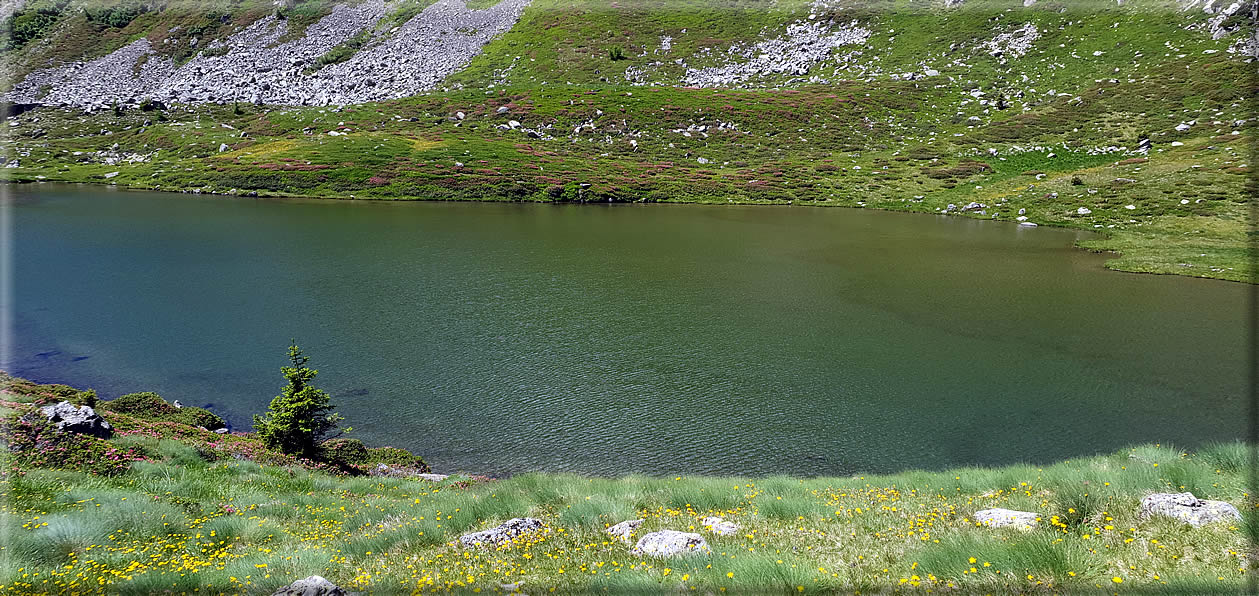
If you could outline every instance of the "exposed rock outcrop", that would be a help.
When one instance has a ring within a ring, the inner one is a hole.
[[[434,474],[421,472],[413,468],[397,467],[381,463],[374,468],[370,470],[369,474],[374,476],[404,478],[408,478],[432,481],[441,481],[447,479],[449,475],[441,474]]]
[[[855,21],[845,24],[799,21],[788,26],[784,35],[749,45],[735,45],[726,50],[732,60],[725,65],[699,69],[688,69],[682,84],[687,86],[708,87],[737,86],[756,77],[785,74],[803,76],[816,66],[831,58],[834,50],[840,46],[864,44],[871,34],[870,30],[861,26]]]
[[[700,522],[711,532],[720,536],[733,535],[739,530],[739,526],[735,523],[724,520],[722,517],[705,517]]]
[[[1032,528],[1038,524],[1038,514],[1030,512],[1025,512],[1000,508],[992,508],[976,512],[973,517],[974,521],[986,526],[999,528],[1003,527]]]
[[[491,8],[468,10],[463,0],[439,0],[403,25],[386,30],[379,26],[387,12],[384,0],[368,0],[354,5],[338,4],[329,15],[309,26],[303,37],[278,44],[291,24],[270,14],[227,38],[213,43],[180,67],[142,38],[102,58],[34,71],[0,99],[20,103],[99,108],[118,103],[135,104],[147,98],[166,102],[195,103],[254,102],[264,104],[295,105],[351,104],[405,97],[432,89],[479,54],[485,44],[514,25],[530,0],[503,0]],[[366,43],[346,60],[322,66],[319,58],[358,35],[366,35]]]
[[[628,544],[639,527],[644,523],[645,519],[638,519],[621,522],[606,529],[608,534]]]
[[[346,596],[346,592],[338,586],[318,575],[313,575],[294,582],[275,591],[271,596]]]
[[[525,534],[541,530],[544,526],[543,521],[533,518],[514,518],[497,527],[482,531],[466,534],[460,537],[461,543],[466,546],[499,545],[509,542],[514,538]]]
[[[112,426],[99,415],[90,406],[81,406],[77,407],[67,401],[63,401],[52,405],[42,407],[40,411],[58,431],[85,434],[107,439],[111,437],[113,433]]]
[[[706,541],[700,534],[679,532],[671,530],[662,530],[648,534],[641,537],[633,550],[633,554],[657,557],[668,557],[680,555],[705,554],[712,552]]]
[[[1024,25],[1010,32],[998,34],[991,40],[981,45],[982,49],[988,53],[1003,60],[1020,57],[1030,51],[1033,42],[1040,37],[1040,32],[1033,23],[1025,23]]]
[[[1174,518],[1193,526],[1200,526],[1219,521],[1239,522],[1241,518],[1239,511],[1228,502],[1197,499],[1192,493],[1154,493],[1143,498],[1141,504],[1141,517],[1146,518],[1156,515]]]

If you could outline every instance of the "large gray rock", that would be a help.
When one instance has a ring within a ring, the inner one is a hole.
[[[345,596],[346,592],[342,589],[328,580],[318,575],[313,575],[294,582],[274,592],[272,596]]]
[[[706,541],[701,535],[693,533],[687,533],[670,530],[662,530],[647,534],[640,538],[632,552],[636,555],[643,555],[655,557],[668,557],[680,555],[707,554],[712,552]]]
[[[54,427],[59,431],[90,435],[106,439],[112,436],[112,427],[90,407],[86,406],[77,407],[65,400],[56,404],[42,407],[41,412]]]
[[[495,528],[473,533],[466,534],[460,537],[460,541],[466,546],[497,545],[509,542],[515,537],[542,529],[544,525],[541,520],[530,518],[514,518]]]
[[[720,517],[705,517],[701,522],[705,528],[714,533],[721,536],[732,535],[738,531],[739,526]]]
[[[1239,511],[1228,502],[1197,499],[1192,493],[1185,493],[1157,493],[1146,496],[1141,503],[1141,517],[1147,518],[1153,515],[1160,515],[1174,518],[1193,526],[1201,526],[1218,521],[1239,522],[1241,518]]]
[[[1038,514],[1030,512],[1025,512],[1000,508],[992,508],[976,512],[973,517],[974,521],[989,527],[1006,527],[1029,528],[1035,527],[1038,522]]]
[[[636,531],[644,523],[645,519],[637,519],[635,520],[624,521],[610,527],[605,530],[608,534],[628,544]]]
[[[417,479],[431,481],[442,481],[448,478],[448,475],[441,474],[421,473],[414,470],[402,467],[395,467],[380,462],[376,467],[369,471],[369,475],[376,476]]]

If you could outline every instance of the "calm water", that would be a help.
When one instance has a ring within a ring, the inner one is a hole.
[[[410,448],[424,455],[436,470],[500,474],[531,470],[619,473],[841,474],[1023,461],[1045,462],[1159,440],[1187,447],[1243,435],[1245,285],[1105,271],[1100,257],[1070,248],[1077,232],[944,217],[797,207],[644,206],[557,206],[498,204],[290,202],[117,192],[92,187],[15,188],[16,342],[9,368],[23,377],[95,387],[105,397],[144,389],[213,409],[242,428],[278,391],[289,338],[304,347],[358,438]]]

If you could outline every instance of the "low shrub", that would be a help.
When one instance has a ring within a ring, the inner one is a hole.
[[[987,163],[970,160],[963,160],[955,166],[935,169],[924,168],[924,173],[930,178],[936,179],[967,178],[978,174],[987,173],[992,171],[992,167]]]
[[[176,411],[173,421],[180,422],[192,426],[205,428],[208,430],[217,430],[222,428],[226,428],[226,421],[219,416],[203,408],[189,406],[185,406]]]
[[[369,457],[368,450],[361,440],[350,438],[339,438],[329,440],[322,443],[322,458],[331,463],[348,466],[362,465],[368,463]]]
[[[140,392],[123,395],[114,400],[101,402],[101,410],[130,415],[149,420],[169,421],[196,427],[203,427],[209,430],[215,430],[226,427],[226,422],[220,417],[209,411],[202,408],[187,406],[177,408],[154,392]]]
[[[365,463],[372,466],[383,464],[398,468],[403,468],[421,473],[430,473],[430,468],[422,458],[404,449],[392,447],[367,448],[367,459]]]
[[[153,392],[137,392],[123,395],[116,399],[105,402],[101,407],[103,410],[149,418],[164,417],[173,414],[177,409],[171,404],[165,401],[160,395]]]
[[[0,438],[7,446],[12,458],[11,465],[16,469],[28,467],[68,470],[103,476],[114,476],[126,472],[133,461],[139,461],[144,459],[139,451],[131,448],[118,448],[104,440],[85,435],[58,431],[36,412],[10,418],[0,425]]]
[[[97,393],[93,390],[81,391],[73,387],[61,384],[49,384],[45,385],[6,374],[0,372],[0,388],[12,395],[19,397],[16,401],[45,405],[62,401],[68,401],[76,405],[85,405],[95,408],[98,404]]]

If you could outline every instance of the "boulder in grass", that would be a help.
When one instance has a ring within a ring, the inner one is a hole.
[[[328,580],[318,575],[313,575],[294,582],[274,592],[272,596],[347,596],[346,592],[342,589]]]
[[[647,534],[640,538],[632,552],[636,555],[642,555],[656,557],[669,557],[681,555],[708,554],[712,552],[706,541],[701,535],[693,533],[687,533],[670,530],[662,530]]]
[[[466,546],[499,545],[509,542],[514,538],[524,534],[540,530],[545,526],[541,520],[530,518],[514,518],[492,529],[466,534],[460,537],[461,543]]]
[[[972,519],[982,525],[997,528],[1003,527],[1032,528],[1038,524],[1039,514],[999,508],[992,508],[976,512]]]
[[[610,535],[628,544],[634,534],[640,526],[644,523],[645,519],[638,519],[620,522],[604,530]]]
[[[55,428],[59,431],[85,434],[105,439],[111,438],[113,432],[111,425],[100,416],[89,406],[76,406],[67,401],[63,401],[52,405],[42,407],[40,411]]]
[[[1170,517],[1196,527],[1219,521],[1239,522],[1241,518],[1239,511],[1232,505],[1226,502],[1199,499],[1189,492],[1183,493],[1154,493],[1143,498],[1141,504],[1141,517],[1146,518],[1155,515]]]
[[[715,534],[723,536],[732,535],[738,531],[739,526],[720,517],[705,517],[701,522],[705,527]]]

